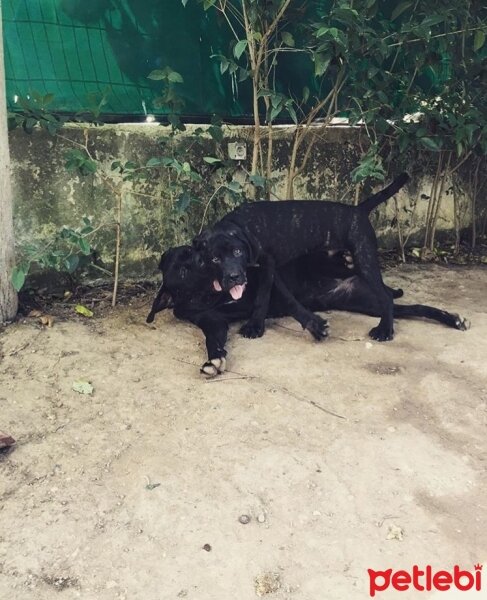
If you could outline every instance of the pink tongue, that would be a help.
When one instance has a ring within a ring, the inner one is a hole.
[[[233,287],[228,291],[234,300],[239,300],[242,296],[245,289],[245,285],[237,285]]]
[[[213,284],[214,288],[217,292],[221,292],[222,290],[222,288],[220,284],[217,280],[214,280]]]

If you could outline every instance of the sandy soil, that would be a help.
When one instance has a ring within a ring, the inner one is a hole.
[[[398,321],[393,343],[371,343],[365,333],[377,320],[343,313],[330,314],[331,337],[319,345],[289,319],[271,323],[262,340],[242,340],[234,330],[229,345],[229,373],[208,383],[197,372],[205,351],[199,331],[167,314],[157,317],[154,329],[143,324],[151,297],[120,308],[107,317],[87,319],[77,315],[44,329],[30,319],[10,327],[0,336],[0,427],[19,441],[9,454],[0,456],[0,599],[161,600],[183,598],[199,600],[251,600],[259,595],[278,600],[351,600],[369,598],[367,569],[411,568],[413,564],[450,568],[457,562],[467,568],[487,560],[487,367],[487,269],[404,266],[388,272],[386,280],[405,289],[407,300],[434,304],[469,317],[473,327],[465,333],[427,322]],[[77,379],[87,380],[95,387],[91,397],[71,390]],[[427,594],[389,591],[377,598],[427,598]],[[238,520],[243,514],[251,518],[246,525]]]

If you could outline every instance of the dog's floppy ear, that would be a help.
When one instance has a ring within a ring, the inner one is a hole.
[[[249,265],[256,265],[259,256],[261,252],[261,248],[260,244],[256,238],[251,234],[247,232],[240,229],[231,229],[230,235],[237,237],[241,242],[245,244],[247,251],[247,259]]]
[[[168,308],[173,308],[173,300],[171,295],[165,288],[164,284],[162,284],[158,292],[154,301],[150,312],[146,319],[146,323],[152,323],[154,320],[156,312],[157,313]]]

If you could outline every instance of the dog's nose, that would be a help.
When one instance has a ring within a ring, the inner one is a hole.
[[[238,281],[239,277],[239,274],[237,273],[232,273],[229,275],[229,279],[231,282],[235,282]]]

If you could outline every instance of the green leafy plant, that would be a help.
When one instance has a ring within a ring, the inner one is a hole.
[[[45,269],[53,269],[57,271],[72,274],[79,268],[90,264],[93,250],[90,241],[91,235],[94,231],[90,218],[83,216],[83,223],[77,228],[63,227],[58,230],[47,245],[42,245],[35,243],[29,243],[22,246],[21,251],[21,259],[12,271],[12,284],[17,291],[21,290],[33,265],[37,265]]]
[[[22,127],[26,133],[31,133],[36,126],[40,126],[43,129],[47,130],[51,135],[55,135],[62,127],[68,118],[52,114],[48,109],[48,107],[54,99],[54,95],[49,93],[42,95],[34,90],[31,94],[25,97],[18,97],[18,103],[21,109],[17,112],[8,112],[8,121],[9,129],[14,129],[17,127]]]

